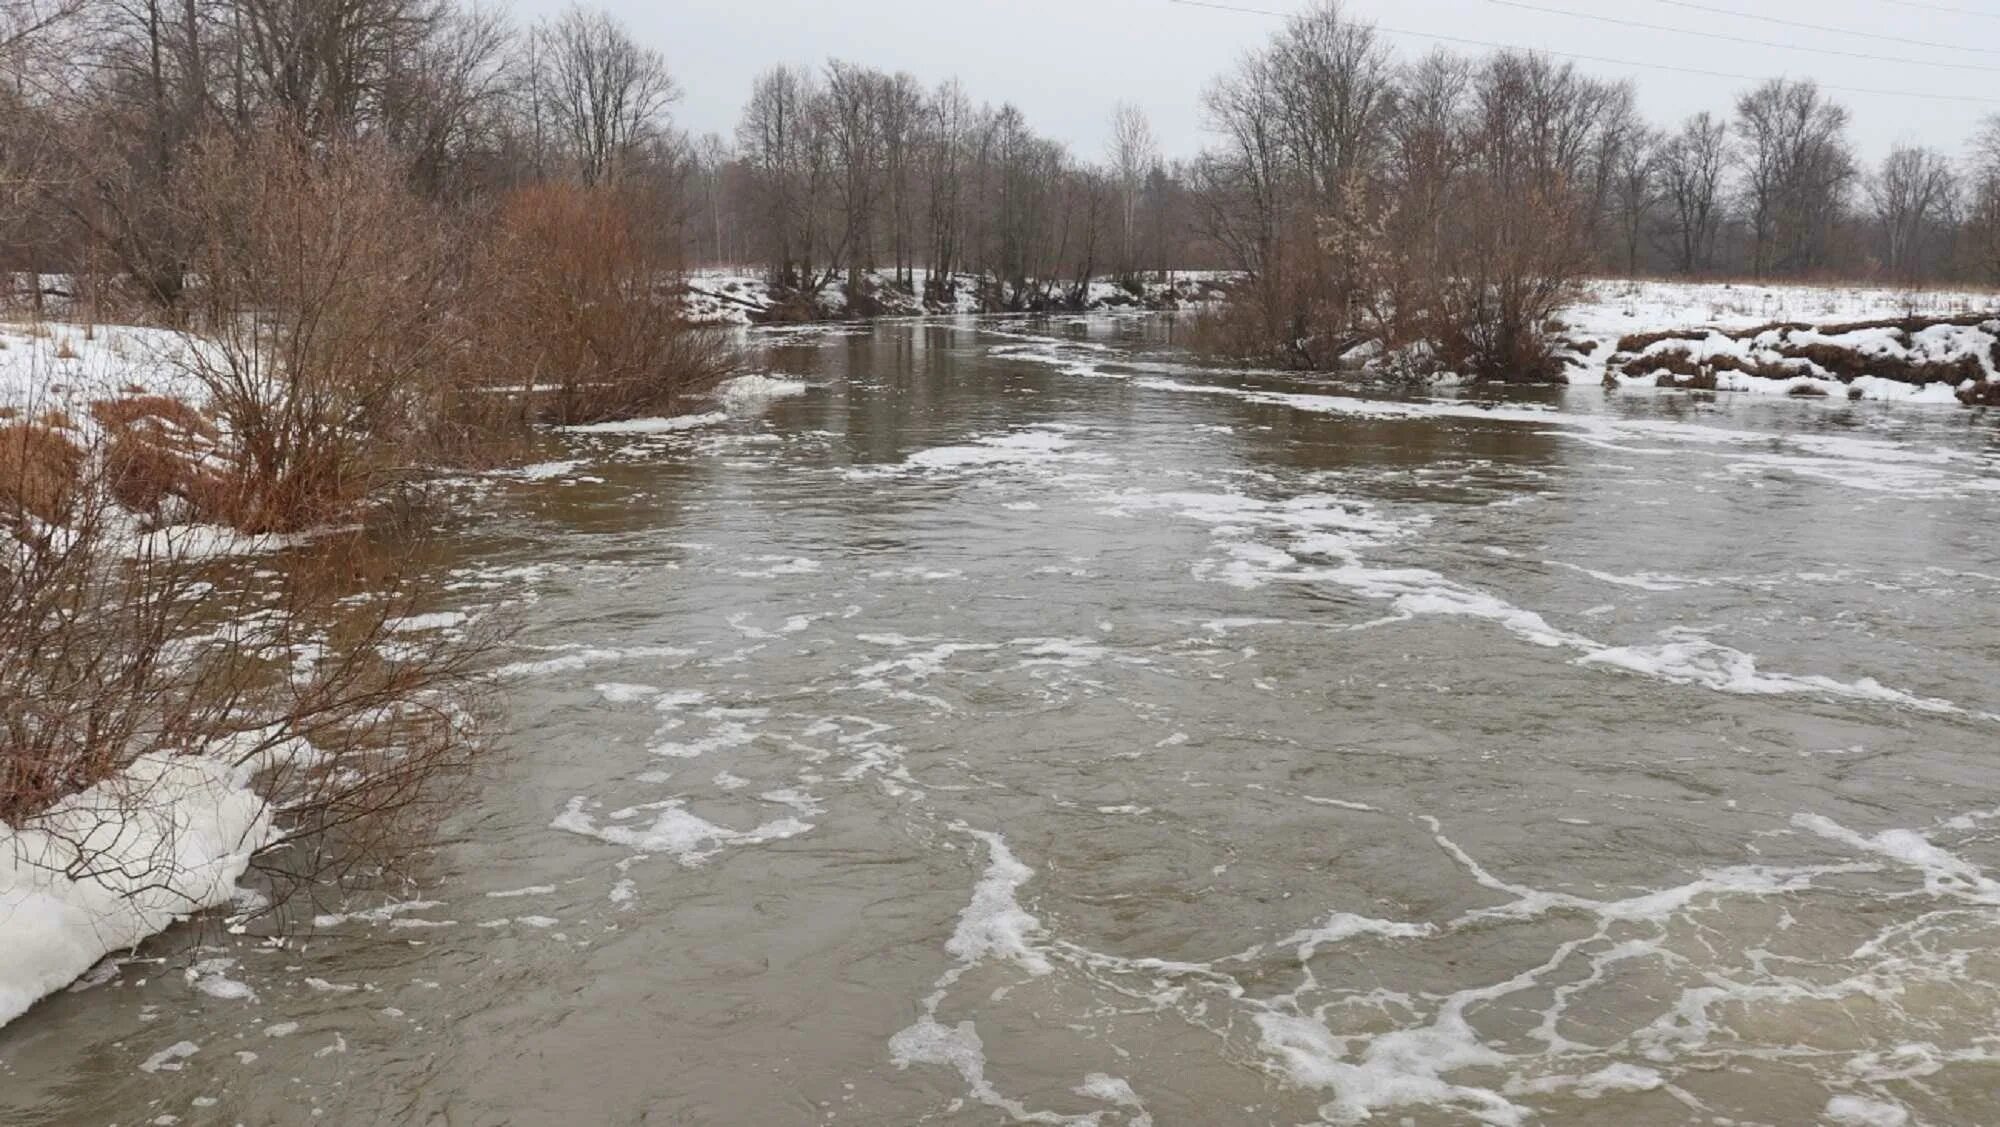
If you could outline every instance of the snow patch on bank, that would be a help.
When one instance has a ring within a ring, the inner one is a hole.
[[[39,999],[73,981],[109,953],[130,948],[189,915],[229,903],[254,854],[272,840],[271,810],[249,785],[260,764],[237,766],[219,757],[155,754],[143,756],[121,775],[61,801],[50,810],[14,828],[0,822],[0,1008],[0,1026],[22,1015]]]

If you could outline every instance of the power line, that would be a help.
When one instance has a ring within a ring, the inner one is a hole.
[[[1915,9],[1990,20],[2000,20],[2000,13],[1996,13],[1921,2],[1917,0],[1876,0],[1876,2]]]
[[[1374,24],[1374,29],[1387,34],[1504,51],[1522,51],[1588,62],[1755,83],[1773,81],[1772,76],[1761,76],[1531,47]],[[1847,86],[1818,83],[1822,89],[1852,94],[1918,99],[2000,107],[2000,99]],[[1209,0],[1166,0],[1170,4],[1221,11],[1289,19],[1294,13],[1220,3]]]
[[[1700,12],[1756,21],[1793,28],[1936,49],[1971,53],[1989,57],[1994,52],[1991,45],[1983,48],[1890,36],[1879,33],[1847,29],[1716,7],[1687,0],[1654,0],[1654,2]]]
[[[1487,0],[1496,5],[1645,30],[1690,36],[1759,47],[1813,53],[1874,62],[1917,65],[1935,68],[1978,71],[2000,73],[2000,66],[1943,62],[1806,46],[1668,26],[1604,15],[1543,6],[1516,0]]]

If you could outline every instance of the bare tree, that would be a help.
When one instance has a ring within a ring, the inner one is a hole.
[[[819,235],[819,210],[828,162],[819,86],[809,71],[781,66],[758,77],[737,130],[738,147],[752,176],[753,206],[764,243],[763,250],[775,280],[791,286],[817,288],[818,283],[812,278]]]
[[[1938,236],[1941,225],[1957,210],[1958,182],[1947,157],[1934,150],[1900,144],[1893,149],[1866,187],[1883,248],[1883,264],[1893,277],[1915,282],[1928,244]]]
[[[84,9],[84,0],[0,0],[0,64],[6,64],[10,58],[25,50],[35,38],[48,35],[79,15]]]
[[[1631,275],[1638,274],[1640,253],[1646,231],[1653,220],[1662,195],[1660,187],[1663,139],[1655,130],[1642,127],[1624,138],[1610,158],[1612,206],[1622,253],[1622,267]]]
[[[956,294],[953,273],[963,265],[965,232],[964,205],[974,113],[963,88],[954,80],[941,84],[926,102],[921,129],[922,171],[927,187],[925,204],[927,248],[926,257],[926,299],[948,304]]]
[[[1989,283],[2000,284],[2000,114],[1985,119],[1973,142],[1968,171],[1969,196],[1966,220],[1970,256],[1977,275]]]
[[[1829,258],[1832,233],[1844,210],[1857,169],[1846,136],[1849,111],[1824,97],[1815,82],[1771,80],[1738,100],[1736,129],[1739,134],[1745,208],[1753,236],[1753,268],[1757,274],[1807,272],[1823,266]]]
[[[1678,272],[1685,275],[1713,269],[1715,245],[1723,217],[1723,179],[1729,160],[1728,125],[1705,111],[1688,119],[1662,146],[1659,153],[1660,186],[1667,214],[1664,230]]]
[[[1160,159],[1158,145],[1146,115],[1135,105],[1120,102],[1114,110],[1113,127],[1109,156],[1120,197],[1120,214],[1118,256],[1119,274],[1128,280],[1136,276],[1138,268],[1139,212],[1142,189]]]
[[[659,51],[639,46],[608,13],[578,6],[536,33],[546,40],[551,113],[556,134],[566,146],[580,180],[587,185],[613,181],[663,130],[668,109],[681,95]]]

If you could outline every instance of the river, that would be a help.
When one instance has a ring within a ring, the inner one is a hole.
[[[1169,317],[932,321],[754,335],[772,367],[808,388],[723,423],[671,433],[564,436],[536,472],[481,480],[446,533],[454,610],[512,615],[522,633],[500,676],[512,732],[405,897],[360,900],[285,943],[184,928],[0,1030],[0,1121],[11,1123],[829,1124],[1762,1123],[1968,1123],[2000,1121],[2000,840],[2000,428],[1957,409],[1563,390],[1492,399],[1356,399],[1273,374],[1205,372],[1175,347]]]

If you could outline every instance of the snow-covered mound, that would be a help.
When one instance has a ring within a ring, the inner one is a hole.
[[[272,840],[271,807],[249,787],[255,769],[212,757],[153,754],[141,758],[121,775],[68,798],[16,828],[0,822],[0,1026],[12,1021],[43,997],[69,984],[108,954],[131,947],[189,915],[230,902],[254,854]]]
[[[1620,341],[1606,371],[1606,386],[1650,386],[1949,403],[1971,400],[1976,390],[2000,378],[2000,319],[1973,315],[1946,319],[1910,318],[1881,322],[1820,327],[1786,323],[1730,333],[1713,328],[1636,335]]]
[[[1848,286],[1758,285],[1609,281],[1592,284],[1588,298],[1564,315],[1570,382],[1616,387],[1656,387],[1939,403],[1983,401],[2000,393],[2000,294],[1965,291],[1916,291]]]

